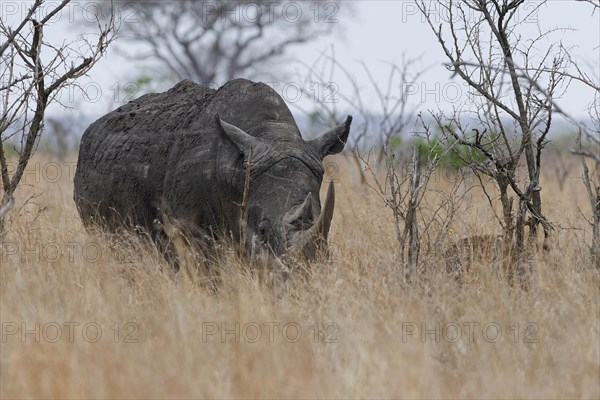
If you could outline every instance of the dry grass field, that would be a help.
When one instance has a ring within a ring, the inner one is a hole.
[[[273,287],[243,269],[231,256],[223,256],[221,282],[216,292],[206,287],[202,278],[189,273],[173,278],[161,257],[141,246],[124,248],[113,245],[107,238],[85,232],[72,199],[74,165],[37,158],[31,162],[25,184],[17,191],[17,205],[8,215],[6,234],[0,246],[0,308],[2,327],[0,362],[0,397],[5,398],[499,398],[600,398],[599,273],[588,259],[589,228],[576,206],[589,216],[589,206],[575,166],[562,192],[551,175],[542,180],[545,213],[556,225],[550,251],[531,255],[530,289],[508,286],[485,262],[475,265],[479,276],[468,284],[459,285],[446,275],[443,251],[427,251],[421,256],[428,268],[421,279],[409,285],[397,279],[394,230],[390,212],[372,189],[359,184],[352,164],[339,157],[336,207],[331,234],[333,249],[330,261],[312,265],[309,275],[293,274],[287,282]],[[448,244],[468,236],[495,234],[499,229],[481,191],[472,190],[447,236]],[[431,187],[442,190],[449,184],[440,178]]]

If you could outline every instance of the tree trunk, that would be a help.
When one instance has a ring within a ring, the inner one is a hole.
[[[503,231],[503,240],[502,257],[505,269],[506,270],[510,268],[512,251],[512,247],[514,232],[514,221],[512,213],[513,202],[513,198],[508,196],[508,180],[500,177],[496,177],[499,186],[500,196],[502,206],[504,226]]]
[[[419,147],[413,147],[412,168],[412,177],[410,193],[410,199],[408,203],[408,207],[405,224],[405,231],[408,235],[408,256],[407,271],[411,279],[417,270],[420,247],[417,220],[417,211],[420,181],[421,181],[421,165],[422,155]]]
[[[515,241],[512,249],[511,266],[509,270],[508,277],[510,283],[513,284],[517,282],[522,282],[525,277],[524,274],[523,256],[525,252],[525,231],[527,211],[527,205],[525,200],[519,198],[519,208],[516,216],[515,231]]]
[[[592,262],[595,267],[600,270],[600,185],[596,189],[596,194],[594,206],[593,211],[593,232],[592,239],[591,254]]]
[[[409,237],[408,260],[408,270],[412,277],[417,270],[420,250],[420,244],[418,228],[417,222],[415,217],[416,211],[416,206],[412,214],[409,227]]]
[[[0,202],[0,240],[2,240],[4,231],[4,218],[7,213],[13,208],[14,204],[14,197],[10,196],[9,196],[7,192],[4,192],[4,194]]]

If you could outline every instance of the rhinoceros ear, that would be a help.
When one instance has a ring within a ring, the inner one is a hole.
[[[352,116],[348,115],[348,116],[345,122],[337,126],[314,139],[308,141],[319,153],[323,158],[330,154],[336,154],[342,151],[347,141],[352,120]]]
[[[219,124],[228,138],[233,142],[241,153],[245,153],[250,147],[255,147],[258,142],[256,138],[251,136],[241,129],[220,119],[219,114],[216,117]]]

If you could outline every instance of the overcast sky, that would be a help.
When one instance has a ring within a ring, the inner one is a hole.
[[[466,90],[459,79],[451,80],[451,75],[442,64],[446,61],[441,48],[430,28],[416,9],[413,1],[371,1],[367,2],[353,2],[356,6],[355,16],[345,21],[340,18],[344,25],[344,34],[341,39],[330,37],[324,41],[335,44],[336,58],[344,63],[348,69],[355,71],[359,77],[364,77],[357,61],[363,61],[374,71],[373,75],[382,80],[387,77],[388,69],[386,62],[401,63],[403,54],[409,57],[422,56],[421,67],[430,67],[410,91],[415,92],[407,97],[409,101],[420,105],[425,109],[438,108],[449,109],[457,100],[457,91]],[[596,81],[600,81],[600,11],[592,15],[591,5],[569,0],[551,0],[535,14],[518,16],[524,21],[520,29],[524,37],[535,37],[539,29],[546,30],[559,27],[570,29],[555,33],[551,40],[561,40],[566,47],[572,47],[572,54],[580,66],[590,72],[595,72]],[[564,98],[558,101],[564,108],[574,115],[583,117],[594,95],[594,90],[573,82]],[[307,46],[302,52],[308,60],[315,58],[326,44],[315,46]],[[532,10],[535,6],[535,2],[525,3],[524,11]],[[444,15],[440,14],[438,21],[444,23]],[[545,46],[548,42],[541,41],[540,47]]]
[[[364,62],[369,68],[374,78],[382,84],[387,78],[390,62],[400,64],[403,57],[422,57],[415,69],[430,69],[416,81],[404,83],[412,85],[408,101],[424,109],[438,108],[449,109],[461,96],[461,91],[466,89],[459,80],[452,80],[451,75],[442,65],[445,60],[441,49],[429,27],[417,11],[412,1],[356,1],[349,3],[344,0],[339,10],[323,9],[319,15],[320,23],[327,17],[338,22],[333,24],[333,34],[312,43],[296,47],[289,54],[309,64],[323,53],[334,49],[336,59],[364,85],[366,99],[375,100],[374,94],[368,87],[368,81],[359,62]],[[573,47],[571,52],[583,68],[600,76],[600,11],[593,15],[591,5],[570,0],[550,0],[547,5],[531,16],[519,16],[525,20],[520,32],[526,37],[533,37],[539,29],[545,30],[556,27],[571,29],[554,34],[553,40],[561,40],[566,47]],[[109,51],[108,56],[93,68],[88,81],[82,81],[92,98],[84,101],[77,94],[67,103],[77,110],[95,118],[118,106],[116,102],[124,100],[123,86],[141,71],[140,66],[123,59],[114,51]],[[593,98],[593,91],[573,82],[568,92],[559,102],[564,109],[577,116],[583,117],[587,107]],[[82,11],[75,0],[73,8],[67,10],[46,34],[48,39],[60,42],[66,37],[75,35],[74,27]],[[29,2],[25,1],[11,2],[2,0],[0,8],[2,18],[10,21],[19,12],[26,12]],[[277,68],[285,68],[289,75],[280,86],[288,82],[297,82],[296,75],[306,70],[297,63],[289,62]],[[350,88],[341,74],[335,78],[340,93],[350,93]],[[296,100],[293,90],[285,97],[290,103]],[[525,4],[524,10],[531,10],[535,5],[533,1]],[[302,4],[302,12],[312,12],[307,4]],[[302,98],[298,104],[310,107]],[[376,109],[375,101],[366,101]],[[439,22],[444,22],[444,15],[439,15]],[[540,46],[548,44],[541,41]]]

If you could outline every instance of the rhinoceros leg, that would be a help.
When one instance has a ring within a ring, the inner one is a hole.
[[[170,238],[165,229],[163,224],[159,220],[155,220],[152,226],[151,236],[152,240],[158,249],[160,253],[164,255],[165,260],[171,265],[176,273],[180,270],[180,264],[177,255],[177,253],[174,242]]]

